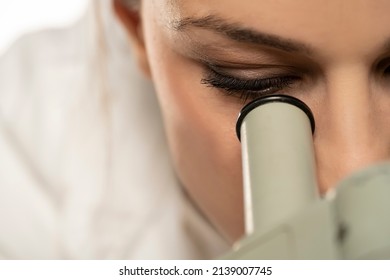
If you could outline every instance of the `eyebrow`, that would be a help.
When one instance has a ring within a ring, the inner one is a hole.
[[[306,44],[290,39],[265,33],[245,27],[237,23],[227,21],[215,15],[208,15],[208,16],[197,18],[188,17],[175,21],[171,22],[170,27],[177,31],[185,31],[189,28],[195,27],[210,30],[225,36],[232,40],[242,43],[247,43],[265,46],[288,52],[293,52],[306,54],[308,55],[312,53],[312,49]]]

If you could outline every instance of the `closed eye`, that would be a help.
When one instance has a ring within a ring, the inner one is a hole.
[[[268,77],[257,79],[244,79],[220,73],[213,69],[209,68],[207,70],[206,76],[202,78],[201,83],[206,85],[210,87],[221,89],[223,93],[229,96],[237,97],[244,102],[258,98],[262,96],[272,94],[277,92],[283,89],[288,88],[295,82],[301,79],[297,76],[289,75],[284,75]]]

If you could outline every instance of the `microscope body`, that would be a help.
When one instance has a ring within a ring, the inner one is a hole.
[[[371,167],[344,180],[330,193],[323,197],[319,195],[316,181],[315,164],[312,136],[314,129],[314,120],[309,108],[299,100],[288,96],[278,95],[264,98],[246,106],[242,111],[237,124],[237,132],[242,144],[242,155],[244,186],[244,197],[246,236],[235,245],[231,253],[226,255],[224,259],[390,259],[390,163]]]

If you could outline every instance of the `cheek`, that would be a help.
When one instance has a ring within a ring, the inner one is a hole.
[[[235,134],[235,121],[240,107],[238,103],[227,102],[226,98],[201,83],[202,73],[201,66],[170,51],[166,47],[163,57],[162,50],[156,50],[155,55],[162,57],[152,65],[156,88],[162,109],[168,137],[172,152],[178,169],[182,169],[186,167],[193,169],[195,163],[198,170],[205,166],[217,173],[233,172],[237,174],[240,170],[240,146]],[[187,170],[178,170],[182,172],[187,172]]]
[[[240,144],[235,134],[235,126],[236,118],[241,106],[238,102],[226,97],[201,83],[203,71],[200,65],[173,52],[167,47],[160,43],[155,41],[148,53],[157,94],[162,111],[168,141],[178,177],[190,195],[217,228],[235,238],[242,234],[242,186],[241,163],[241,151]]]
[[[206,166],[218,173],[227,173],[232,172],[236,175],[241,173],[240,147],[239,142],[235,135],[235,121],[241,106],[238,102],[231,100],[200,82],[203,77],[203,69],[200,64],[173,51],[171,40],[164,37],[164,33],[155,23],[147,22],[145,37],[148,58],[150,65],[152,76],[163,115],[165,127],[170,147],[180,177],[185,173],[195,172]],[[185,170],[187,165],[193,171]]]

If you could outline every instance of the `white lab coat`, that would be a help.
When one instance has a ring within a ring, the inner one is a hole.
[[[44,31],[26,36],[18,41],[0,60],[0,258],[9,259],[203,259],[214,258],[227,250],[228,245],[187,199],[172,170],[158,107],[152,87],[137,71],[132,59],[125,33],[110,8],[110,0],[94,1],[83,19],[69,29]]]

